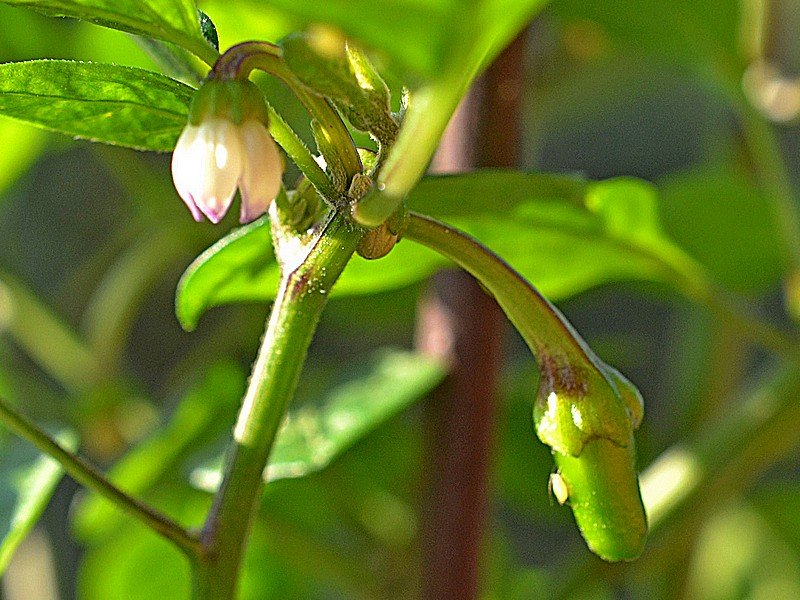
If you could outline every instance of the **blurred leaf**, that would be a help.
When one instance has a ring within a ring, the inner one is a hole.
[[[550,299],[555,300],[571,296],[602,283],[627,280],[673,281],[675,272],[693,275],[693,263],[662,233],[658,218],[658,198],[654,188],[645,182],[630,178],[620,178],[588,183],[565,177],[497,171],[484,171],[474,175],[426,178],[409,197],[409,206],[462,229],[476,238],[505,260]]]
[[[18,345],[52,377],[68,390],[75,392],[83,391],[98,371],[98,361],[92,352],[71,328],[27,287],[0,270],[0,322],[3,330],[7,331]]]
[[[274,9],[292,20],[295,30],[313,24],[331,25],[372,48],[384,52],[404,68],[429,77],[441,77],[443,71],[475,56],[490,60],[547,0],[329,0],[323,3],[298,2],[291,0],[246,0],[240,3],[251,7],[254,14],[264,7]]]
[[[167,477],[179,470],[187,458],[231,428],[236,410],[245,387],[245,376],[239,367],[231,363],[220,363],[210,367],[201,381],[187,393],[167,424],[148,439],[140,443],[115,465],[108,473],[108,478],[132,496],[143,497]],[[99,496],[91,495],[81,504],[75,515],[74,526],[83,540],[97,540],[105,536],[127,518],[117,508]]]
[[[188,600],[191,596],[191,577],[190,566],[184,555],[168,542],[136,521],[126,519],[119,530],[110,535],[101,536],[88,548],[81,562],[77,585],[80,600],[106,600],[110,598],[130,600]],[[270,520],[262,517],[255,520],[243,567],[238,598],[242,600],[264,600],[270,598],[310,598],[330,576],[316,538],[299,533],[292,522],[274,528]],[[177,516],[182,523],[201,524],[211,499],[209,495],[173,482],[165,482],[158,491],[158,503],[168,514]],[[328,519],[335,519],[329,509],[325,514]],[[334,553],[335,558],[345,562],[340,553]],[[308,496],[300,501],[306,504]]]
[[[290,412],[279,433],[271,454],[266,476],[269,481],[306,476],[324,468],[372,431],[433,389],[444,377],[445,371],[441,365],[419,354],[396,350],[380,352],[363,367],[364,374],[341,383],[328,391],[319,407],[304,405]],[[193,480],[203,489],[211,491],[219,485],[221,458],[212,466],[200,469],[193,474]]]
[[[190,568],[186,557],[167,541],[146,530],[129,528],[128,534],[118,536],[96,548],[89,550],[83,558],[78,583],[79,597],[88,600],[105,600],[109,598],[124,598],[128,600],[151,600],[155,598],[166,598],[177,600],[190,599]]]
[[[736,61],[739,29],[739,3],[726,0],[674,0],[666,4],[660,0],[638,0],[635,7],[627,0],[560,0],[553,4],[552,12],[565,19],[568,28],[572,26],[571,39],[573,44],[583,44],[589,47],[608,38],[633,54],[648,53],[673,62],[679,62],[694,69],[712,66],[728,66],[731,60]]]
[[[0,113],[45,128],[81,138],[144,150],[171,151],[188,118],[188,109],[193,93],[192,88],[161,75],[140,69],[103,64],[48,60],[38,60],[18,63],[0,64]]]
[[[669,177],[662,182],[662,210],[665,227],[681,246],[712,272],[721,283],[738,290],[762,291],[773,285],[780,279],[783,261],[780,237],[769,199],[745,174],[727,165],[716,167],[706,167]]]
[[[749,495],[749,500],[753,507],[757,509],[761,517],[765,519],[771,526],[772,530],[791,546],[796,554],[800,557],[800,483],[794,481],[769,483]]]
[[[658,220],[657,196],[653,188],[642,181],[624,178],[592,183],[569,177],[498,171],[484,171],[467,175],[427,177],[410,193],[409,207],[464,229],[503,258],[552,300],[563,299],[605,282],[628,280],[672,281],[677,274],[696,278],[696,265],[662,234]],[[261,220],[237,230],[206,251],[188,268],[178,288],[176,304],[178,317],[185,328],[192,329],[207,308],[237,301],[267,301],[275,297],[278,281],[278,270],[270,249],[268,220]],[[333,289],[333,296],[375,293],[407,285],[424,278],[448,262],[435,253],[409,241],[398,244],[387,257],[372,262],[355,257]]]
[[[716,506],[707,519],[702,523],[687,574],[686,597],[708,600],[727,600],[731,598],[796,598],[800,593],[800,561],[797,556],[779,537],[782,524],[776,529],[769,526],[755,510],[735,500],[732,504]]]
[[[30,8],[51,16],[65,16],[93,22],[104,26],[171,42],[183,47],[204,59],[213,61],[216,51],[206,42],[201,33],[196,9],[193,0],[2,0],[5,4]]]
[[[4,140],[5,146],[4,151],[0,157],[0,203],[2,203],[2,197],[6,192],[37,158],[43,146],[45,135],[41,131],[10,119],[0,119],[0,139]]]
[[[77,596],[83,600],[105,600],[112,598],[131,600],[152,600],[158,598],[173,600],[189,599],[191,587],[190,565],[186,555],[165,539],[137,521],[126,518],[119,531],[98,538],[85,552],[82,558],[77,579]],[[157,505],[180,522],[193,526],[201,525],[209,506],[211,497],[167,480],[158,490]]]
[[[56,461],[43,455],[34,447],[25,441],[9,435],[4,437],[2,444],[2,457],[0,461],[0,515],[2,519],[0,526],[0,574],[5,570],[15,550],[39,519],[63,474],[63,469]],[[71,432],[61,431],[55,436],[61,444],[71,449],[77,447],[77,439]]]

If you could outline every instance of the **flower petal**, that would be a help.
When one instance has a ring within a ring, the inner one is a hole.
[[[240,214],[240,222],[245,223],[251,221],[266,213],[270,204],[276,197],[281,187],[284,164],[277,146],[264,125],[258,121],[251,119],[244,122],[241,126],[241,133],[244,151],[244,158],[241,178],[239,184],[242,200]]]
[[[176,147],[172,162],[173,178],[179,193],[192,211],[192,204],[214,223],[218,223],[230,207],[242,169],[243,160],[240,128],[225,119],[214,118],[202,122],[196,126],[187,126]],[[193,210],[193,213],[197,219],[197,213]]]
[[[180,135],[173,153],[171,168],[174,185],[179,195],[190,211],[194,219],[198,222],[202,221],[202,215],[195,202],[191,191],[194,177],[194,166],[192,162],[192,148],[199,134],[199,127],[188,125]]]

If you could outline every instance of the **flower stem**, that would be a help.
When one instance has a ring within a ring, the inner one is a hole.
[[[560,312],[503,260],[470,236],[432,218],[414,213],[409,213],[409,221],[404,237],[422,244],[451,259],[478,279],[495,297],[506,314],[537,356],[554,353],[566,355],[575,363],[590,363],[594,355]],[[534,305],[539,310],[530,310]]]
[[[56,460],[73,479],[104,497],[173,543],[191,557],[198,556],[202,550],[201,542],[175,522],[146,504],[129,496],[113,484],[95,467],[64,447],[33,423],[10,407],[6,402],[0,400],[0,420],[8,429],[31,443],[43,452]]]
[[[331,147],[336,155],[325,157],[328,162],[336,161],[349,176],[361,172],[362,166],[360,158],[347,128],[339,115],[326,99],[313,93],[294,75],[283,60],[281,47],[265,42],[245,42],[232,47],[223,54],[214,66],[213,72],[218,76],[226,78],[247,78],[253,69],[261,70],[283,81],[319,125],[327,140],[326,147]]]
[[[269,131],[275,140],[284,150],[306,177],[314,186],[321,195],[330,201],[336,200],[338,194],[325,173],[317,163],[306,145],[276,111],[268,104],[269,118]]]
[[[221,600],[234,598],[239,570],[254,516],[259,503],[263,486],[263,474],[277,432],[295,388],[314,332],[331,288],[354,252],[362,232],[351,225],[343,213],[333,215],[323,228],[302,265],[284,274],[251,377],[235,429],[226,465],[224,479],[206,523],[202,539],[207,555],[196,565],[195,584],[195,598]]]

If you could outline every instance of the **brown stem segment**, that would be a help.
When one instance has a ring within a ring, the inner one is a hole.
[[[479,597],[481,553],[488,510],[489,476],[495,409],[494,395],[501,356],[503,316],[497,305],[467,273],[445,272],[434,277],[419,310],[417,345],[419,349],[448,362],[452,369],[450,377],[426,407],[428,431],[428,496],[423,511],[423,597],[432,599],[455,598],[467,600]],[[436,172],[458,172],[481,166],[514,167],[517,159],[519,106],[524,40],[524,33],[507,48],[468,94],[445,134],[432,168]]]

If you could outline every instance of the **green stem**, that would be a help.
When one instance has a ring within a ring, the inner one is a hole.
[[[283,276],[234,432],[234,439],[229,450],[224,479],[206,523],[202,542],[208,551],[207,558],[198,563],[195,580],[195,597],[204,599],[229,600],[235,597],[238,573],[263,486],[263,473],[278,429],[294,391],[314,332],[331,288],[354,252],[362,232],[350,224],[345,215],[340,213],[333,216],[321,231],[304,262]]]
[[[790,314],[796,319],[800,318],[800,248],[800,212],[797,207],[796,194],[790,178],[788,169],[773,126],[751,104],[742,92],[741,83],[741,73],[738,67],[730,66],[717,78],[717,85],[727,98],[737,114],[741,126],[743,139],[757,179],[768,195],[776,227],[778,231],[784,256],[787,262],[786,275],[786,299]]]
[[[445,255],[477,277],[499,299],[510,294],[511,300],[501,304],[511,320],[526,339],[541,340],[536,344],[545,347],[551,345],[551,341],[559,340],[558,346],[566,345],[565,336],[575,338],[571,343],[573,353],[585,356],[593,355],[561,313],[502,260],[471,237],[428,217],[411,213],[405,237],[422,243]],[[699,275],[686,276],[681,269],[666,265],[675,286],[685,295],[706,307],[740,336],[796,364],[800,364],[800,347],[797,339],[766,323],[744,314],[727,292],[713,285]],[[534,314],[522,308],[533,304],[543,309]],[[496,294],[496,288],[503,290],[502,294]]]
[[[784,252],[788,259],[791,272],[800,272],[800,218],[796,204],[794,191],[778,141],[771,126],[738,93],[733,100],[738,99],[737,106],[745,142],[758,177],[771,199],[776,224],[781,237]]]
[[[4,401],[0,400],[0,420],[9,430],[30,442],[40,450],[55,459],[73,479],[109,500],[122,510],[140,521],[176,545],[191,557],[198,556],[202,550],[201,542],[175,522],[146,504],[129,496],[106,479],[104,475],[95,467],[65,448],[33,423],[15,411]]]
[[[381,224],[399,208],[407,195],[423,175],[460,100],[463,96],[471,80],[459,71],[456,76],[447,78],[423,87],[413,93],[396,141],[387,154],[385,160],[381,157],[381,166],[373,190],[353,206],[353,217],[357,222],[369,227],[375,227]]]
[[[532,286],[503,260],[470,236],[431,218],[414,213],[409,213],[408,225],[403,237],[423,244],[449,258],[476,277],[494,296],[508,317],[538,357],[552,354],[555,349],[571,358],[572,362],[583,364],[593,362],[594,354],[585,344],[563,315]],[[540,310],[530,310],[534,305]]]
[[[322,169],[317,163],[306,145],[276,111],[268,104],[269,118],[269,130],[271,135],[295,163],[305,176],[314,186],[320,194],[331,202],[337,199],[339,195]]]

